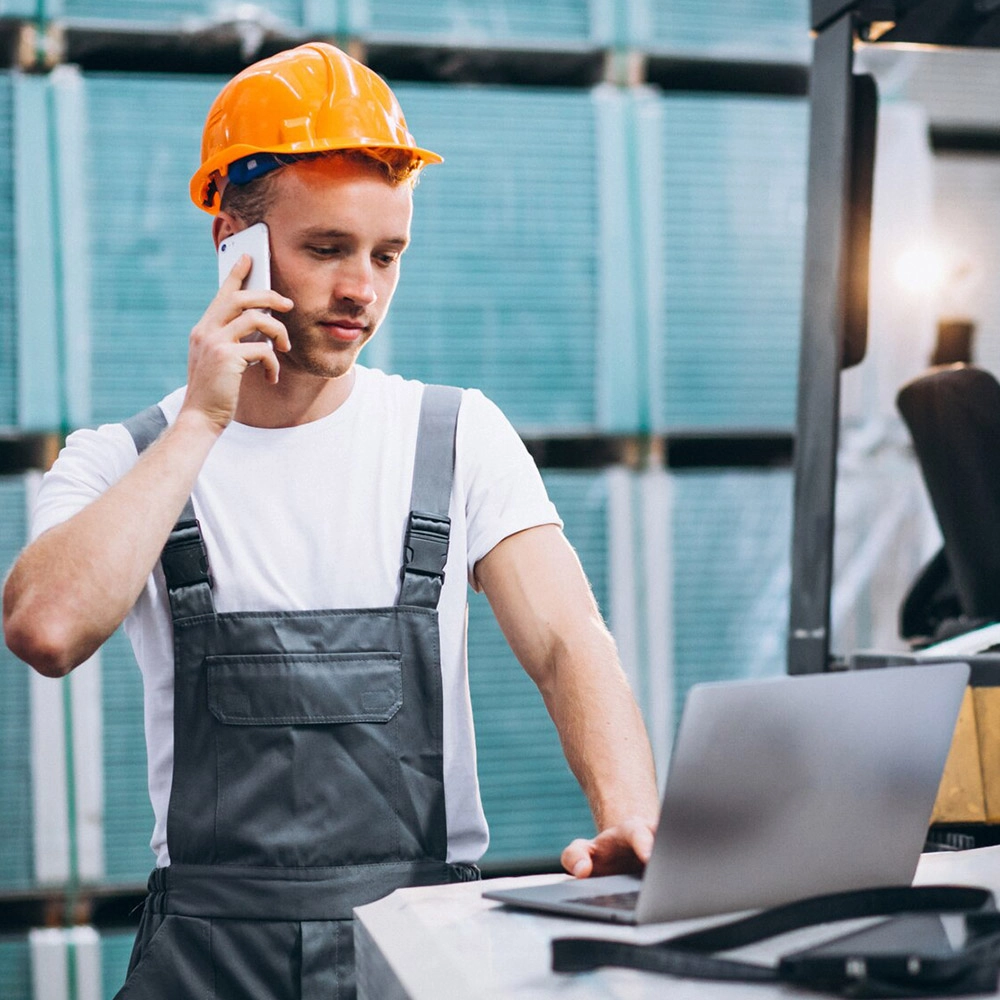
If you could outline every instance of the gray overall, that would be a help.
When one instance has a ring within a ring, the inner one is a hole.
[[[431,386],[424,390],[399,593],[395,606],[374,609],[216,613],[205,545],[189,500],[160,558],[167,582],[174,634],[174,764],[167,820],[170,866],[153,871],[126,982],[117,995],[120,1000],[348,998],[354,996],[352,908],[383,897],[396,888],[478,878],[474,865],[448,865],[442,758],[442,694],[437,607],[447,553],[455,432],[461,390]],[[141,452],[166,425],[155,405],[125,423]]]

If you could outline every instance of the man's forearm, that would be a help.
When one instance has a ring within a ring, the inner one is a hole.
[[[586,795],[599,831],[631,819],[640,818],[654,825],[658,817],[658,801],[652,755],[641,715],[620,666],[614,642],[600,621],[595,620],[573,646],[554,651],[553,664],[541,686],[547,707],[558,730],[566,758]]]
[[[576,840],[563,851],[562,864],[575,875],[633,870],[647,860],[659,811],[652,755],[642,718],[622,671],[615,643],[605,626],[577,556],[556,525],[542,525],[507,537],[477,563],[475,571],[505,635],[519,661],[537,685],[559,733],[565,755],[590,804],[599,835],[592,840]]]
[[[120,624],[139,595],[186,500],[220,429],[197,412],[183,411],[176,421],[117,484],[66,522],[47,531],[22,552],[6,581],[3,598],[4,637],[10,649],[42,674],[61,677],[92,655]]]

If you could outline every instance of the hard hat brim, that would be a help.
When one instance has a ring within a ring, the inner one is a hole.
[[[374,142],[368,144],[354,140],[346,143],[330,142],[295,142],[264,149],[256,146],[236,144],[204,162],[191,178],[189,190],[192,201],[205,212],[214,215],[219,211],[220,194],[215,191],[209,204],[208,195],[213,177],[226,178],[230,164],[245,157],[263,153],[280,154],[310,154],[349,149],[399,149],[410,153],[415,160],[421,160],[424,165],[443,163],[443,157],[430,150],[400,143]]]

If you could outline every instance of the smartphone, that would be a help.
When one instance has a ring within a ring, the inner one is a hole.
[[[781,969],[791,979],[800,983],[844,984],[869,977],[897,984],[930,984],[965,972],[980,956],[965,951],[974,941],[969,932],[969,923],[962,914],[933,914],[900,915],[782,958]]]
[[[243,254],[248,254],[252,260],[251,269],[242,287],[249,290],[269,290],[271,286],[270,279],[270,254],[268,226],[262,222],[240,231],[224,239],[218,246],[218,266],[220,287],[228,276],[233,267]],[[243,338],[243,342],[267,340],[265,335],[257,331]]]

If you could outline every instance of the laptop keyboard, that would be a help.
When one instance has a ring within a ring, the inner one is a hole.
[[[639,895],[638,891],[623,892],[579,898],[573,901],[595,907],[610,909],[621,909],[630,910],[635,909]]]

